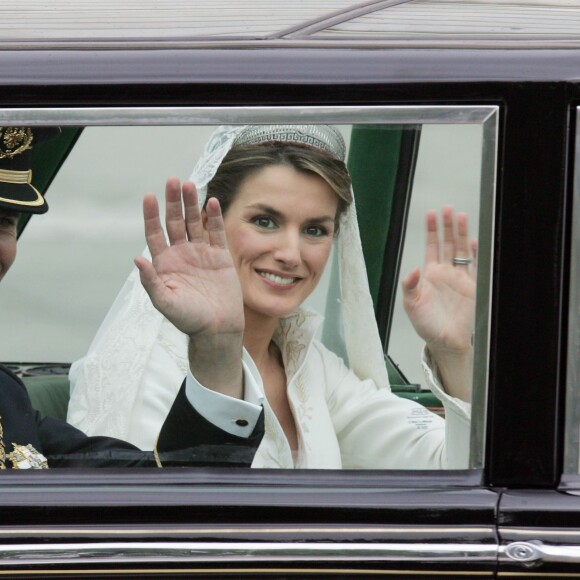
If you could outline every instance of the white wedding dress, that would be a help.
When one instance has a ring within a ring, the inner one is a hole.
[[[320,333],[328,346],[316,341],[313,332],[302,334],[302,342],[294,338],[285,340],[280,349],[298,349],[302,374],[292,367],[292,357],[285,359],[289,398],[296,421],[300,445],[299,457],[292,457],[285,437],[275,416],[265,400],[266,432],[252,467],[367,468],[468,468],[470,405],[446,395],[439,385],[434,370],[425,365],[428,384],[445,405],[447,418],[445,422],[419,405],[391,395],[367,280],[354,202],[341,218],[340,231],[335,242],[334,278],[340,281],[339,288],[331,282],[327,302],[326,328]],[[135,269],[121,290],[84,358],[74,363],[70,371],[71,391],[68,421],[90,435],[109,435],[129,441],[142,448],[149,448],[155,441],[161,425],[188,370],[186,337],[171,325],[154,307],[140,283],[138,273]],[[217,129],[209,141],[191,176],[198,189],[201,205],[205,198],[207,185],[243,127],[224,126]],[[345,362],[327,349],[329,345]],[[292,315],[300,318],[303,309]]]

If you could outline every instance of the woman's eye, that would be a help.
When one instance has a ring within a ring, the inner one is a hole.
[[[262,228],[266,228],[270,229],[275,227],[275,223],[271,218],[263,216],[260,216],[253,219],[254,224]]]
[[[314,237],[322,237],[328,235],[328,231],[326,228],[319,226],[310,226],[305,229],[305,231],[306,235]]]

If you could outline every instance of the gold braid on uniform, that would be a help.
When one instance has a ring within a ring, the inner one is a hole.
[[[7,469],[6,462],[7,460],[11,462],[14,469],[45,469],[49,468],[47,458],[30,444],[25,446],[12,443],[13,451],[7,455],[5,448],[3,428],[0,415],[0,470]]]
[[[157,446],[159,438],[159,433],[156,439],[154,447],[153,452],[157,467],[159,468],[163,468],[163,467],[158,451]]]
[[[4,444],[3,433],[3,429],[1,419],[1,415],[0,418],[0,469],[6,469],[6,454]]]

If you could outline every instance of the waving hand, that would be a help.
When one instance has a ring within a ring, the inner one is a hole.
[[[453,209],[449,206],[445,206],[442,211],[443,231],[443,243],[439,239],[436,211],[427,212],[426,223],[426,241],[425,264],[423,273],[416,267],[402,282],[405,309],[416,331],[425,341],[431,353],[441,369],[471,367],[472,361],[472,348],[471,339],[474,326],[475,304],[475,284],[477,249],[476,241],[469,242],[467,216],[463,213],[458,213],[455,219]]]
[[[166,185],[166,220],[167,240],[162,227],[156,197],[150,193],[144,198],[143,207],[146,241],[152,257],[152,263],[141,256],[135,259],[143,285],[154,305],[165,317],[190,338],[189,356],[191,370],[204,386],[239,396],[241,392],[241,355],[244,326],[243,299],[239,280],[228,249],[219,202],[215,199],[209,199],[203,219],[199,209],[195,186],[187,181],[182,188],[178,179],[170,178]],[[233,380],[234,388],[229,390]]]

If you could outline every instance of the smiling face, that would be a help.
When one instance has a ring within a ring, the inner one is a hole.
[[[17,228],[18,218],[18,213],[0,209],[0,280],[2,279],[14,261],[16,254]]]
[[[241,184],[225,216],[224,220],[228,244],[242,287],[247,322],[253,319],[276,319],[289,314],[302,304],[315,288],[319,281],[331,251],[338,203],[337,196],[326,182],[317,176],[300,172],[288,165],[273,165],[250,175]]]

